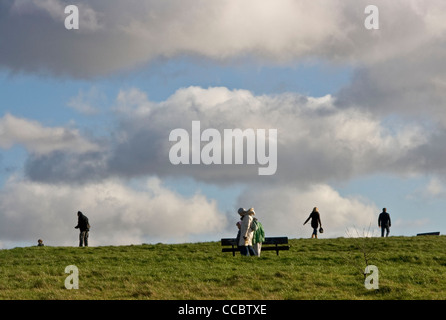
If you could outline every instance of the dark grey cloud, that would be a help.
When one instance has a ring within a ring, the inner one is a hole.
[[[24,170],[27,177],[34,181],[39,181],[47,183],[71,183],[73,184],[84,183],[88,181],[100,181],[108,177],[106,162],[106,153],[102,152],[90,152],[79,154],[75,154],[59,151],[55,151],[48,154],[41,155],[33,154],[29,155],[25,163]]]
[[[351,83],[336,94],[336,106],[341,107],[360,107],[379,116],[395,114],[412,118],[417,117],[421,120],[430,119],[446,124],[446,115],[445,111],[446,101],[446,65],[443,60],[446,53],[444,48],[445,40],[427,44],[409,52],[403,52],[397,57],[370,66],[357,69],[354,74]]]
[[[418,172],[428,175],[434,175],[443,179],[446,179],[446,165],[444,160],[446,156],[446,131],[443,127],[443,130],[438,130],[431,134],[429,140],[415,148],[407,152],[405,156],[395,163],[394,171],[403,170]]]
[[[364,29],[364,9],[369,3],[363,0],[311,1],[295,1],[287,0],[279,2],[237,1],[232,0],[220,1],[186,0],[181,1],[131,0],[76,1],[80,11],[80,30],[66,30],[64,26],[64,7],[72,2],[65,0],[7,0],[0,3],[0,40],[1,47],[0,66],[10,71],[86,78],[110,75],[117,72],[135,69],[154,61],[186,55],[196,56],[218,62],[226,62],[246,55],[267,64],[292,64],[304,60],[324,59],[337,63],[369,64],[397,57],[402,50],[407,52],[438,38],[445,30],[442,13],[446,7],[441,0],[407,2],[403,0],[389,2],[381,0],[373,2],[380,10],[380,30],[371,31]]]

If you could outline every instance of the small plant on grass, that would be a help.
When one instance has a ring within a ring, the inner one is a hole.
[[[377,251],[377,243],[376,239],[370,229],[371,227],[370,224],[367,230],[363,229],[361,234],[355,226],[353,232],[346,230],[347,237],[352,240],[351,250],[347,251],[347,258],[348,262],[352,262],[355,267],[364,276],[364,280],[367,276],[367,273],[365,273],[365,269],[369,266],[373,264],[372,261],[376,261],[377,259],[376,255]],[[360,254],[360,262],[358,262],[357,255],[358,251]]]

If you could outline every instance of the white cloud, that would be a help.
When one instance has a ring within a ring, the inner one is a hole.
[[[435,197],[441,195],[446,195],[446,189],[442,182],[437,178],[432,178],[429,183],[426,190],[428,193]]]
[[[430,202],[437,199],[446,199],[446,186],[440,178],[435,176],[430,178],[427,184],[425,184],[415,190],[411,193],[406,196],[410,200],[416,200],[422,199],[423,201]]]
[[[9,148],[15,144],[22,144],[29,152],[42,155],[57,151],[65,152],[69,154],[77,154],[100,150],[99,146],[82,137],[77,129],[71,129],[60,127],[53,127],[51,128],[42,126],[39,122],[22,118],[16,117],[10,114],[5,114],[0,120],[0,147],[5,149]]]
[[[124,116],[137,117],[144,116],[148,116],[154,104],[149,101],[147,94],[136,88],[132,88],[127,90],[120,90],[117,97],[116,101],[116,105],[114,108],[114,110]]]
[[[258,165],[172,165],[169,160],[169,152],[174,143],[169,141],[169,133],[179,127],[191,132],[192,121],[200,120],[201,129],[214,128],[221,132],[225,129],[278,129],[277,173],[268,178],[269,183],[298,181],[302,186],[311,183],[324,183],[333,179],[346,180],[361,175],[384,171],[407,174],[423,171],[422,159],[428,155],[420,150],[430,143],[431,133],[417,123],[407,123],[389,128],[369,112],[354,108],[337,108],[332,97],[313,98],[291,93],[255,96],[248,90],[232,90],[222,87],[204,88],[190,87],[177,90],[171,97],[161,102],[151,102],[145,93],[137,89],[123,90],[118,94],[116,113],[118,125],[111,129],[112,133],[105,145],[109,147],[103,152],[89,153],[87,158],[81,152],[77,157],[67,156],[68,146],[56,156],[34,156],[29,158],[26,168],[29,177],[60,182],[67,178],[80,181],[117,176],[130,178],[149,175],[168,176],[186,176],[211,183],[222,184],[237,182],[253,182],[266,179],[258,176]],[[417,157],[417,162],[410,161]]]
[[[32,245],[41,237],[47,245],[57,246],[62,245],[78,245],[78,230],[73,228],[77,223],[77,210],[81,211],[88,216],[91,226],[90,243],[95,246],[108,245],[139,244],[145,242],[178,242],[187,241],[190,236],[202,235],[211,237],[226,227],[226,216],[218,211],[215,201],[206,199],[203,195],[199,194],[187,198],[164,187],[158,179],[150,178],[136,189],[114,180],[80,186],[74,185],[54,185],[11,179],[5,185],[0,195],[0,241],[5,243],[13,241],[27,241]]]
[[[366,199],[359,197],[343,197],[336,190],[325,184],[315,184],[304,188],[289,186],[260,187],[250,188],[239,197],[239,202],[245,207],[254,207],[257,217],[264,225],[267,236],[288,236],[294,238],[306,238],[311,236],[312,230],[309,222],[304,226],[303,224],[314,207],[318,207],[324,232],[323,237],[340,237],[345,236],[348,229],[356,228],[360,230],[373,226],[379,212],[376,206]]]
[[[86,92],[80,89],[77,96],[73,97],[68,101],[67,106],[83,114],[88,115],[95,115],[100,113],[100,106],[105,100],[105,96],[97,87],[92,87]]]
[[[190,175],[199,179],[212,179],[213,183],[229,181],[243,181],[253,178],[255,170],[244,166],[213,166],[208,170],[203,166],[179,166],[174,168],[165,160],[172,144],[165,140],[172,129],[183,128],[190,131],[192,120],[200,120],[202,131],[206,128],[214,128],[221,131],[229,128],[278,129],[278,173],[271,179],[277,181],[288,181],[293,180],[321,182],[334,177],[342,177],[346,179],[354,175],[372,173],[379,170],[394,170],[396,164],[409,152],[424,144],[430,135],[421,127],[412,123],[388,128],[369,113],[353,108],[348,109],[336,108],[332,97],[313,98],[291,93],[256,96],[246,90],[229,90],[223,87],[206,88],[190,87],[180,89],[165,101],[150,106],[150,112],[145,117],[138,113],[122,118],[122,130],[127,138],[122,145],[118,145],[111,161],[125,165],[124,155],[129,155],[137,150],[144,167],[151,163],[158,174],[169,172]],[[136,169],[138,165],[134,163],[132,170]],[[148,105],[147,101],[143,100],[143,106]]]

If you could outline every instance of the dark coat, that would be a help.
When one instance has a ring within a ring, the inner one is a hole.
[[[318,228],[319,225],[321,225],[320,215],[318,211],[313,211],[305,222],[304,224],[306,224],[310,218],[311,220],[311,224],[312,228]]]
[[[378,226],[385,227],[390,227],[391,225],[391,221],[390,216],[388,212],[381,212],[378,219]]]
[[[90,227],[88,218],[83,214],[81,212],[78,216],[78,223],[76,227],[74,228],[79,228],[81,232],[82,231],[89,231]]]

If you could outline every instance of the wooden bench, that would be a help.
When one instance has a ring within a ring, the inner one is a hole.
[[[288,237],[266,237],[264,242],[262,244],[261,251],[270,251],[274,250],[278,256],[280,250],[288,250],[291,248],[288,244]],[[225,238],[221,239],[221,246],[231,246],[231,248],[228,247],[222,248],[222,252],[232,252],[234,257],[237,251],[239,251],[235,238]]]
[[[440,235],[440,232],[431,232],[427,233],[420,233],[416,235],[418,236],[423,236],[436,235]]]

